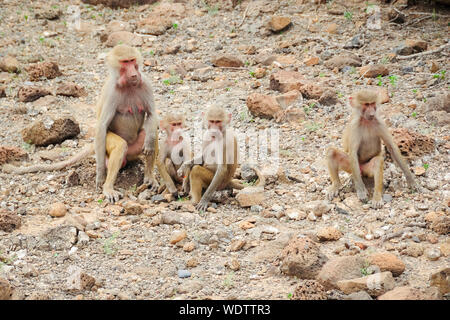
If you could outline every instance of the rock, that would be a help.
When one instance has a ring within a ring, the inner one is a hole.
[[[234,271],[236,271],[240,270],[240,266],[241,268],[239,261],[236,259],[232,259],[232,260],[227,262],[225,266]]]
[[[163,212],[162,215],[162,223],[171,225],[176,224],[188,224],[194,221],[195,219],[196,218],[189,213],[180,213],[174,212],[168,211],[170,212]]]
[[[437,248],[430,248],[426,250],[425,251],[425,255],[429,260],[434,261],[438,260],[440,258],[441,254],[440,250]]]
[[[368,65],[370,66],[365,66],[360,68],[359,72],[360,76],[364,76],[366,78],[375,78],[379,76],[380,75],[385,76],[389,74],[389,70],[383,65]]]
[[[434,97],[427,99],[427,101],[424,105],[425,111],[440,111],[442,110],[448,112],[446,113],[450,113],[450,93],[446,92],[445,92],[438,94]]]
[[[344,49],[356,49],[361,48],[364,44],[364,34],[358,34],[352,38],[349,42],[344,45]]]
[[[298,72],[294,71],[286,71],[282,70],[275,73],[270,76],[270,89],[284,93],[294,90],[301,91],[300,89],[304,86],[306,82],[302,74]]]
[[[406,15],[403,13],[397,10],[397,11],[393,9],[389,9],[388,12],[388,20],[395,23],[401,24],[405,22],[406,20]]]
[[[229,55],[222,55],[216,57],[212,59],[212,64],[217,67],[240,67],[244,66],[244,64],[239,58]]]
[[[424,250],[421,244],[415,243],[409,243],[407,247],[401,253],[412,257],[418,257],[422,255],[424,251]]]
[[[446,242],[441,244],[440,246],[440,250],[443,256],[448,257],[446,256],[450,256],[450,241],[448,241]]]
[[[44,231],[41,237],[44,242],[39,248],[45,250],[51,249],[49,250],[67,250],[71,248],[76,242],[77,238],[77,230],[75,227],[67,225],[62,225],[60,226],[54,227]]]
[[[189,242],[185,244],[184,243],[183,250],[186,252],[192,252],[195,248],[196,247],[194,242]]]
[[[20,65],[17,59],[14,57],[7,55],[9,56],[4,57],[0,59],[0,70],[2,71],[15,73],[19,72],[20,68],[19,70]]]
[[[255,227],[254,223],[253,223],[249,221],[242,221],[239,223],[239,227],[244,230],[247,230]]]
[[[253,75],[256,79],[260,79],[264,77],[265,77],[266,73],[266,69],[262,68],[256,68],[254,72],[253,71]]]
[[[0,300],[10,300],[12,296],[13,292],[13,288],[10,284],[8,280],[1,278],[0,279]]]
[[[392,275],[396,277],[403,273],[405,269],[405,265],[402,260],[401,260],[395,255],[391,253],[385,252],[377,253],[372,254],[368,257],[368,261],[370,265],[375,265],[379,267],[381,272],[390,271]]]
[[[450,232],[450,217],[446,216],[441,216],[434,220],[431,224],[431,229],[435,232],[441,235],[448,235]]]
[[[268,118],[270,119],[275,117],[278,113],[282,111],[282,109],[275,97],[270,96],[258,93],[253,93],[248,96],[246,103],[249,110],[252,115],[257,117]]]
[[[435,300],[439,299],[438,295],[437,295],[430,290],[426,289],[419,289],[407,286],[401,286],[389,291],[378,297],[378,300]]]
[[[65,204],[61,202],[56,202],[51,205],[49,209],[49,215],[53,217],[62,217],[66,215],[67,211]]]
[[[319,230],[317,234],[319,241],[334,241],[338,240],[342,237],[342,233],[340,231],[333,227],[327,227]]]
[[[269,29],[274,32],[278,32],[283,30],[288,27],[291,23],[291,19],[289,17],[277,16],[272,16],[268,24]]]
[[[395,281],[393,277],[391,272],[387,271],[381,273],[377,273],[367,276],[354,279],[346,280],[339,280],[336,284],[340,290],[347,294],[357,292],[362,290],[367,292],[369,295],[377,297],[391,290],[395,287]]]
[[[77,267],[69,267],[69,268],[68,272],[72,274],[67,278],[66,285],[66,290],[70,292],[79,292],[87,290],[91,290],[92,288],[95,284],[95,278],[91,276],[84,272],[81,268]]]
[[[414,50],[412,48],[405,45],[402,45],[398,46],[393,49],[395,54],[404,56],[413,54],[414,52]]]
[[[337,33],[338,25],[335,23],[331,23],[329,24],[328,24],[325,30],[327,32],[332,34],[336,34]]]
[[[6,97],[6,87],[4,86],[0,86],[0,98],[2,98]]]
[[[105,44],[108,47],[113,47],[119,44],[125,44],[131,46],[142,46],[143,42],[143,41],[142,37],[140,37],[130,32],[126,31],[118,31],[110,34]]]
[[[16,229],[20,228],[21,224],[21,220],[20,216],[15,213],[0,209],[0,230],[4,231],[5,232],[11,232],[15,229]]]
[[[186,267],[190,268],[194,268],[194,267],[198,266],[199,263],[197,259],[196,258],[192,258],[186,261]]]
[[[19,101],[22,102],[31,102],[36,100],[44,96],[51,95],[51,92],[47,89],[41,87],[31,86],[24,86],[19,88],[17,95]]]
[[[405,45],[413,49],[413,53],[417,53],[419,52],[426,51],[428,46],[426,41],[413,39],[406,39],[405,41]]]
[[[59,18],[62,14],[62,10],[58,8],[51,7],[47,7],[35,13],[35,18],[39,19],[54,20],[59,19]]]
[[[325,106],[336,105],[339,101],[336,92],[332,90],[328,89],[323,92],[318,101],[320,104]]]
[[[77,171],[73,170],[70,170],[65,178],[65,184],[69,187],[71,187],[76,186],[80,184],[80,179],[78,174]]]
[[[181,48],[181,45],[177,44],[174,44],[167,46],[164,52],[166,53],[164,54],[174,54],[178,53]]]
[[[188,270],[178,270],[178,277],[181,278],[187,278],[191,276],[191,272]]]
[[[291,300],[326,300],[327,298],[326,292],[322,285],[318,281],[314,280],[300,280],[299,283],[295,289],[294,293],[292,296]]]
[[[111,20],[106,27],[106,33],[109,34],[120,31],[125,31],[132,32],[132,28],[129,22],[125,21],[117,20]]]
[[[132,201],[127,201],[121,205],[123,206],[126,215],[141,215],[143,212],[143,207],[139,203]]]
[[[27,157],[27,154],[23,149],[16,147],[0,146],[0,165],[1,165],[10,161],[15,160],[19,160],[23,159]]]
[[[238,251],[243,248],[247,241],[239,239],[237,240],[233,240],[230,245],[230,249],[228,249],[232,252],[234,252]]]
[[[296,276],[301,279],[314,279],[317,275],[324,264],[328,259],[319,249],[317,245],[311,240],[305,237],[301,238],[293,237],[281,253],[281,264],[280,268],[283,273],[287,275]]]
[[[373,300],[372,298],[367,292],[363,291],[357,291],[359,292],[354,292],[344,297],[344,300]]]
[[[257,179],[258,177],[254,169],[253,169],[251,164],[247,163],[243,163],[240,167],[240,175],[243,180],[248,181],[252,181]]]
[[[336,56],[326,61],[324,64],[327,68],[332,69],[336,68],[340,70],[346,66],[360,67],[362,64],[362,60],[355,56]]]
[[[438,288],[440,293],[443,295],[450,293],[450,268],[447,267],[440,270],[430,275],[430,285]]]
[[[142,20],[138,23],[138,30],[140,33],[154,35],[156,36],[164,34],[168,29],[172,27],[174,19],[166,17],[156,16],[153,13],[149,18]]]
[[[57,87],[56,94],[57,95],[67,96],[74,97],[79,97],[86,96],[87,94],[84,88],[72,82],[66,82]]]
[[[434,140],[428,137],[408,130],[408,129],[402,128],[392,129],[391,134],[392,132],[394,142],[397,144],[401,152],[402,156],[410,160],[415,159],[422,156],[435,150],[434,144]]]
[[[380,101],[382,104],[390,101],[389,92],[388,94],[388,89],[384,87],[380,88],[377,88],[378,93],[380,96]]]
[[[48,61],[50,62],[44,62],[33,64],[27,67],[26,70],[28,73],[29,79],[32,81],[39,81],[42,79],[40,78],[52,79],[62,75],[60,71],[57,63],[53,61]]]
[[[264,191],[264,187],[245,187],[244,189],[240,190],[236,196],[236,199],[241,207],[250,207],[254,205],[258,205],[262,203],[266,200],[266,196]]]
[[[322,200],[314,200],[316,201],[312,201],[302,204],[301,206],[301,210],[307,212],[312,212],[316,217],[320,217],[324,214],[328,213],[333,207],[334,206],[330,204],[326,201]]]
[[[365,260],[358,256],[345,256],[343,257],[337,257],[330,260],[324,265],[317,276],[317,280],[324,286],[326,290],[337,288],[337,282],[343,280],[347,280],[355,278],[358,278],[362,276],[361,271],[365,264]]]
[[[80,231],[78,233],[78,238],[77,245],[81,247],[84,247],[88,245],[90,237],[85,233],[86,232]]]
[[[80,133],[80,128],[78,123],[74,119],[69,117],[70,118],[60,118],[56,120],[48,119],[44,122],[45,121],[35,121],[32,125],[28,127],[23,129],[21,133],[24,141],[29,144],[34,144],[37,146],[46,146],[50,144],[57,144],[62,142],[67,139],[75,137]]]
[[[307,99],[322,99],[322,101],[327,101],[328,97],[325,96],[322,98],[323,94],[324,94],[325,88],[315,83],[306,83],[300,88],[300,92],[301,92],[303,97]]]
[[[83,3],[91,4],[96,6],[100,4],[107,7],[116,8],[118,7],[123,8],[128,8],[134,5],[137,5],[152,4],[158,1],[159,0],[82,0]]]
[[[175,244],[181,241],[187,237],[187,234],[185,230],[180,230],[173,232],[173,233],[170,239],[170,244]]]

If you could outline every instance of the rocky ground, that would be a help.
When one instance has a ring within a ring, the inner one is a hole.
[[[242,1],[232,8],[231,1],[164,1],[120,10],[76,1],[4,1],[0,4],[0,163],[49,163],[70,157],[93,141],[96,100],[106,75],[104,58],[110,47],[122,42],[138,46],[144,58],[144,71],[153,83],[158,113],[163,115],[168,111],[185,113],[189,126],[198,122],[201,112],[210,104],[221,105],[233,114],[232,125],[241,132],[274,128],[279,129],[279,171],[262,170],[267,180],[263,191],[257,190],[245,203],[236,201],[236,193],[219,195],[220,202],[203,212],[196,212],[184,197],[170,202],[147,191],[137,194],[144,170],[141,163],[129,164],[120,174],[116,184],[126,197],[115,205],[107,204],[95,189],[95,160],[91,157],[63,171],[20,175],[0,174],[0,299],[429,299],[447,299],[449,290],[450,218],[449,124],[450,120],[448,27],[450,14],[448,7],[407,6],[403,0],[392,5],[376,2],[381,10],[380,29],[376,29],[377,20],[371,18],[374,7],[363,1],[333,1],[321,5],[308,1]],[[409,194],[402,171],[387,157],[384,176],[384,206],[377,211],[357,199],[348,175],[342,174],[345,185],[340,197],[330,202],[324,196],[330,183],[323,157],[328,146],[340,145],[340,135],[349,116],[348,95],[362,87],[378,88],[383,95],[382,113],[423,190]],[[246,179],[244,168],[236,177]],[[82,23],[76,24],[77,7]],[[264,170],[267,163],[257,163]]]

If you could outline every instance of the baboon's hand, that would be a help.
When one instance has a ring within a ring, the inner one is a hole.
[[[203,200],[202,200],[196,205],[196,209],[199,211],[206,211],[208,207],[208,202]]]
[[[363,186],[359,188],[357,188],[357,195],[360,201],[365,202],[367,202],[368,198],[368,193],[365,187]]]
[[[97,168],[96,175],[96,189],[99,191],[102,187],[105,181],[105,169],[103,168]]]

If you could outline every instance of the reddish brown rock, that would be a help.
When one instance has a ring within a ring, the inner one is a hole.
[[[21,102],[31,102],[36,100],[42,97],[47,95],[51,95],[51,92],[47,89],[41,87],[31,86],[24,86],[19,88],[17,95],[18,100]]]
[[[82,2],[93,5],[98,5],[100,4],[108,7],[115,8],[129,8],[130,6],[137,5],[152,4],[158,1],[159,0],[82,0]]]
[[[1,165],[10,161],[15,160],[19,160],[25,158],[26,158],[27,154],[25,151],[20,148],[15,147],[1,146],[0,147],[0,165]]]
[[[385,253],[374,253],[368,257],[368,261],[371,265],[375,265],[379,267],[382,272],[386,271],[390,271],[394,276],[398,276],[403,273],[405,269],[405,265],[402,260],[401,260],[395,255],[391,253],[383,252]]]
[[[403,156],[408,159],[415,159],[429,153],[434,152],[435,149],[434,144],[434,140],[431,138],[408,130],[408,129],[402,128],[392,129],[391,134],[392,132],[394,142],[397,144]]]
[[[136,35],[130,32],[126,31],[116,31],[118,32],[114,32],[109,35],[105,45],[109,47],[113,47],[119,44],[125,44],[131,46],[140,46],[144,43],[142,37]]]
[[[439,294],[435,294],[437,293],[432,290],[426,289],[420,289],[412,287],[406,286],[401,286],[389,291],[378,297],[378,300],[436,300],[440,299]]]
[[[0,69],[1,71],[17,73],[20,69],[19,70],[20,65],[18,61],[15,57],[9,56],[7,56],[0,59]]]
[[[450,233],[450,217],[448,216],[441,216],[434,220],[431,224],[431,229],[435,232],[441,235],[449,235]]]
[[[282,110],[281,106],[280,106],[275,97],[270,96],[257,93],[253,93],[248,96],[247,101],[247,106],[252,115],[259,117],[268,118],[274,118],[276,114]]]
[[[337,281],[345,280],[362,277],[361,271],[365,264],[365,260],[360,257],[356,256],[345,256],[331,259],[324,265],[317,276],[317,280],[323,285],[326,290],[337,288]]]
[[[322,285],[318,281],[314,280],[301,280],[295,290],[291,300],[326,300],[327,298],[326,292]]]
[[[215,57],[212,61],[213,65],[217,67],[240,67],[244,66],[244,63],[238,58],[233,56],[227,55],[223,55],[221,56]]]
[[[278,91],[283,93],[295,90],[301,91],[301,88],[305,85],[306,81],[303,76],[303,75],[298,72],[292,71],[284,71],[284,70],[275,73],[270,76],[270,89]]]
[[[390,271],[380,273],[376,273],[371,275],[353,279],[345,280],[338,281],[336,284],[340,290],[346,294],[354,293],[361,291],[366,291],[369,295],[374,296],[379,296],[394,288],[395,286],[395,281]]]
[[[284,109],[289,106],[302,99],[302,97],[301,93],[297,90],[293,90],[277,96],[275,98],[279,105]]]
[[[379,75],[384,76],[388,75],[389,74],[389,70],[383,65],[368,65],[370,66],[365,66],[360,68],[360,72],[359,70],[360,76],[367,78],[375,78],[379,76]]]
[[[9,281],[3,278],[0,278],[0,300],[10,300],[13,293],[13,288],[10,284]]]
[[[310,239],[306,237],[299,238],[297,237],[293,237],[281,253],[281,264],[280,268],[283,273],[287,275],[295,276],[301,279],[314,279],[328,259],[320,250],[316,243],[315,243]]]
[[[430,276],[430,285],[438,288],[438,289],[442,295],[444,295],[448,293],[450,293],[450,268],[448,267],[443,269],[442,269],[434,273]]]
[[[6,97],[6,87],[4,86],[0,86],[0,98]]]
[[[421,52],[427,50],[428,45],[426,41],[414,39],[406,39],[405,41],[405,45],[413,49],[413,52]]]
[[[57,87],[56,94],[57,95],[68,96],[73,97],[77,97],[86,96],[87,94],[84,88],[72,82],[66,82]]]
[[[336,68],[340,70],[346,66],[360,67],[362,64],[362,60],[355,56],[337,56],[328,60],[323,64],[330,69],[332,69]]]
[[[318,64],[319,62],[319,57],[311,57],[309,58],[304,60],[305,65],[309,66],[313,66]]]
[[[291,20],[289,17],[277,16],[272,16],[268,24],[269,29],[274,32],[278,32],[281,31],[286,28],[291,24]]]
[[[306,99],[321,99],[325,91],[325,88],[315,83],[309,82],[310,83],[305,83],[301,88],[300,86],[300,91],[302,94]],[[329,99],[326,97],[321,101],[326,101]]]
[[[319,230],[317,234],[319,241],[334,241],[338,240],[342,237],[342,233],[340,231],[333,227],[327,227]]]
[[[65,140],[72,138],[76,136],[80,133],[80,128],[78,123],[74,119],[70,118],[61,118],[56,120],[50,120],[45,123],[42,121],[38,121],[34,123],[30,126],[22,130],[22,137],[25,142],[30,144],[34,144],[37,146],[46,146],[50,144],[55,144],[60,143]]]
[[[0,211],[0,230],[7,232],[11,232],[15,229],[19,228],[21,225],[21,217],[14,213],[5,210],[1,210],[3,211]]]
[[[27,67],[26,70],[28,72],[29,78],[32,81],[37,81],[42,80],[42,78],[48,79],[52,79],[62,75],[60,71],[57,63],[53,61],[48,61],[50,62],[44,62],[33,64]]]
[[[236,199],[241,207],[249,207],[253,205],[259,205],[262,203],[266,200],[266,196],[264,192],[264,188],[262,187],[250,186],[240,190],[236,196]]]

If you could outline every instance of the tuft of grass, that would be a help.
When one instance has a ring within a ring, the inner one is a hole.
[[[391,75],[388,77],[391,84],[391,85],[395,87],[396,85],[396,84],[398,77],[395,75]]]
[[[377,84],[378,86],[382,86],[383,82],[382,81],[382,75],[378,75],[377,77],[378,81]]]
[[[424,169],[427,170],[428,170],[429,166],[430,165],[426,163],[424,164],[423,165]]]
[[[344,17],[349,21],[351,21],[353,17],[353,13],[350,11],[345,11],[344,13]]]
[[[292,299],[293,295],[292,293],[288,293],[287,296],[288,299]]]
[[[433,78],[440,79],[445,79],[446,70],[442,70],[438,73],[433,75]]]
[[[178,24],[177,23],[173,23],[172,28],[175,30],[179,29],[178,28]]]
[[[103,245],[104,251],[107,255],[113,254],[116,252],[115,243],[117,236],[118,238],[119,232],[117,232],[112,235],[112,236],[105,240],[104,241]]]
[[[411,116],[415,118],[416,116],[417,118],[417,112],[412,112]]]

